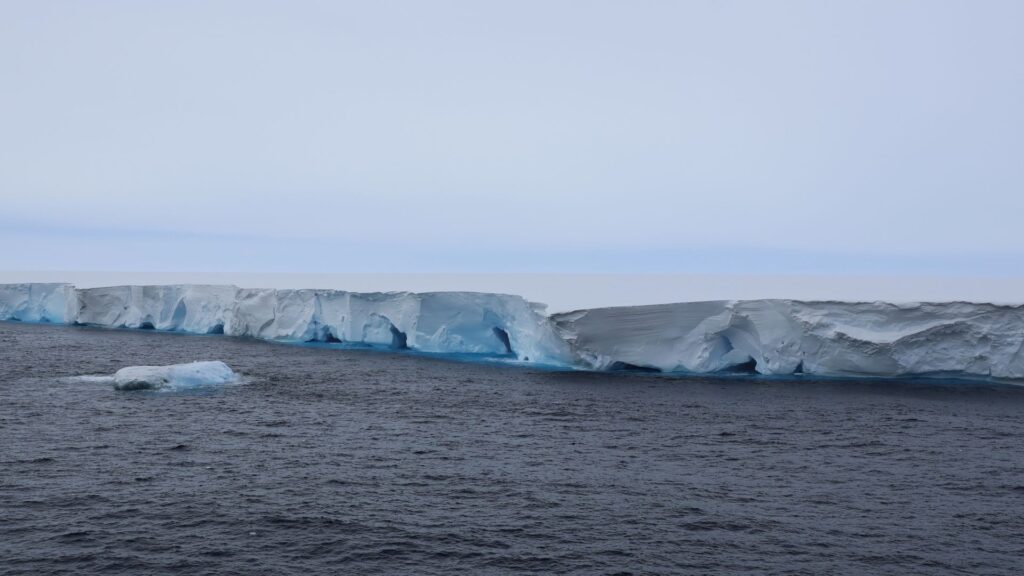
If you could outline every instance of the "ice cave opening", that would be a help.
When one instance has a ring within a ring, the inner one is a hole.
[[[501,328],[497,327],[493,327],[493,331],[495,335],[501,342],[504,345],[506,354],[514,354],[509,335],[507,331]]]
[[[390,326],[390,331],[392,335],[392,348],[399,349],[408,349],[407,338],[407,334],[399,330],[392,324]]]
[[[631,372],[652,373],[659,373],[662,371],[658,368],[638,365],[620,361],[615,361],[609,365],[608,370],[611,371]]]
[[[757,374],[757,362],[755,358],[750,358],[746,361],[726,367],[723,371],[724,372],[736,374],[751,374],[749,375]]]

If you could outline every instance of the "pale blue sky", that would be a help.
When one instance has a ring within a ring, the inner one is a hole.
[[[535,271],[999,274],[1024,272],[1024,34],[1024,1],[833,1],[258,2],[32,2],[0,1],[0,269],[73,269],[299,271]]]

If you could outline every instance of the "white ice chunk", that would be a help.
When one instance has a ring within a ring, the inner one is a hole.
[[[161,366],[133,366],[120,369],[113,376],[115,390],[162,389],[176,389],[227,384],[238,381],[239,377],[228,365],[220,361],[201,361],[192,363]]]

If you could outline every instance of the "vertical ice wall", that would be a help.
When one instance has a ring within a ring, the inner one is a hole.
[[[235,305],[237,289],[229,286],[170,285],[166,286],[122,286],[80,289],[75,291],[77,295],[77,313],[74,321],[81,324],[111,327],[179,331],[195,333],[222,333]]]
[[[790,301],[786,300],[718,301],[583,310],[547,317],[542,308],[517,296],[466,292],[410,293],[355,293],[332,290],[288,290],[242,289],[231,286],[121,286],[77,290],[69,284],[0,284],[0,320],[75,323],[112,327],[224,334],[271,340],[306,342],[337,342],[406,348],[427,352],[507,355],[535,363],[603,370],[629,369],[695,373],[740,372],[774,375],[794,374],[895,376],[918,375],[960,375],[1024,380],[1024,307],[959,302],[906,304]]]
[[[75,290],[71,285],[24,284],[20,285],[0,285],[0,319],[59,322],[121,328],[179,331],[204,334],[217,333],[271,340],[306,342],[338,342],[406,348],[427,352],[507,355],[534,362],[563,364],[571,357],[567,345],[557,337],[541,308],[517,296],[479,293],[355,293],[333,290],[309,290],[240,289],[232,286],[175,285],[165,286],[117,286]]]
[[[0,319],[32,322],[73,323],[78,309],[75,304],[75,289],[71,284],[48,283],[27,283],[25,284],[0,284]]]
[[[552,319],[571,346],[577,363],[593,369],[651,369],[668,372],[746,372],[770,375],[805,374],[844,376],[970,375],[1011,379],[1024,379],[1024,307],[968,303],[918,303],[900,304],[760,300],[756,301],[719,301],[585,310],[555,315]]]

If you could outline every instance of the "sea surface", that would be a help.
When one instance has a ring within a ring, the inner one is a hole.
[[[1020,574],[1024,569],[1024,388],[994,385],[797,380],[788,382],[541,371],[369,351],[292,346],[225,337],[0,323],[0,574],[875,574]],[[180,392],[117,392],[108,384],[68,377],[111,373],[123,366],[221,359],[246,376],[242,384]]]

